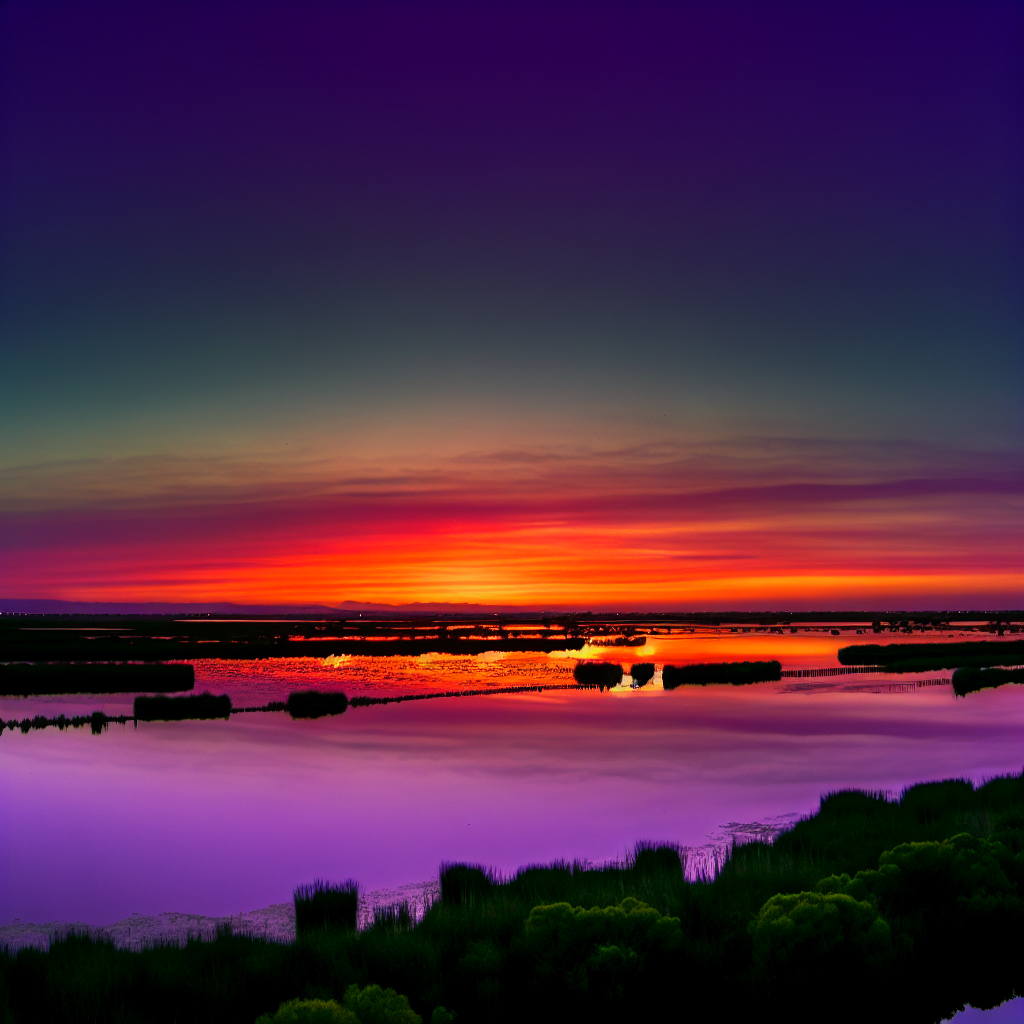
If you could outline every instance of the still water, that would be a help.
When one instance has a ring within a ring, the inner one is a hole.
[[[770,831],[814,810],[822,793],[847,786],[896,793],[917,781],[956,776],[978,780],[1021,769],[1024,759],[1024,688],[1012,685],[955,699],[945,671],[913,676],[860,675],[791,679],[745,687],[686,687],[668,693],[654,686],[608,692],[566,690],[451,698],[351,709],[340,717],[294,722],[284,713],[237,714],[228,722],[138,723],[91,735],[88,730],[4,732],[0,740],[0,925],[21,921],[79,921],[96,925],[169,911],[225,916],[289,900],[294,885],[317,878],[356,879],[367,891],[429,879],[443,860],[471,860],[509,871],[528,863],[563,858],[599,861],[623,855],[637,839],[669,840],[694,849],[695,863],[730,839]],[[476,657],[305,659],[197,663],[197,688],[229,693],[236,706],[279,700],[296,687],[342,688],[351,695],[568,683],[576,656],[487,655]],[[836,666],[836,649],[852,637],[710,634],[652,639],[643,649],[584,649],[582,657],[664,663],[777,657],[785,669]],[[130,708],[131,696],[0,700],[3,718],[101,708],[112,714]]]

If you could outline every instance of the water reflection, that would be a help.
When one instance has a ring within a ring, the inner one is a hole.
[[[956,775],[977,779],[1021,768],[1024,692],[1014,685],[955,700],[948,685],[923,686],[897,692],[871,692],[863,675],[796,691],[794,681],[745,687],[720,686],[604,693],[569,690],[452,699],[353,709],[337,718],[293,722],[284,714],[242,715],[228,721],[111,726],[102,736],[52,730],[0,736],[0,877],[0,921],[63,919],[103,925],[131,915],[174,911],[226,915],[289,900],[292,885],[319,876],[357,879],[366,889],[383,888],[429,877],[442,859],[469,859],[511,870],[524,863],[571,856],[600,860],[621,855],[637,838],[666,839],[701,848],[736,822],[751,829],[813,810],[822,792],[848,786],[895,791],[913,782]],[[566,673],[573,663],[544,658],[532,663]],[[239,685],[290,689],[292,680],[275,680]]]

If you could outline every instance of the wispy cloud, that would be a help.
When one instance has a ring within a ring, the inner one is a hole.
[[[216,459],[151,458],[54,464],[10,470],[3,480],[3,560],[7,594],[20,596],[291,600],[493,600],[572,604],[789,603],[882,600],[948,603],[957,595],[987,595],[996,603],[1018,603],[1024,548],[1019,529],[1024,487],[1017,464],[998,452],[960,452],[932,446],[889,446],[884,459],[874,444],[742,439],[700,446],[665,444],[613,450],[551,448],[471,453],[431,465],[337,463],[315,458]]]

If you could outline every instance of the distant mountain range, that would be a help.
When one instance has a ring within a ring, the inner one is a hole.
[[[380,616],[397,615],[439,615],[473,616],[522,614],[539,615],[582,615],[640,617],[683,616],[699,620],[752,622],[760,618],[775,625],[791,621],[834,620],[866,622],[906,618],[918,621],[937,619],[944,621],[987,620],[1024,621],[1022,610],[840,610],[749,610],[612,609],[600,605],[587,609],[576,608],[441,602],[418,602],[396,605],[346,600],[333,605],[319,604],[246,604],[231,602],[87,602],[46,599],[0,598],[0,614],[149,615],[224,615],[262,617],[275,616],[300,616],[344,618],[363,613]]]
[[[382,612],[480,614],[532,611],[537,610],[521,606],[462,603],[431,603],[419,602],[401,605],[351,601],[343,601],[334,606],[319,604],[288,605],[282,604],[267,604],[253,605],[228,602],[195,603],[185,602],[88,602],[39,599],[0,598],[0,613],[50,614],[119,615],[217,614],[262,616],[271,615],[302,615],[335,616],[361,612]]]

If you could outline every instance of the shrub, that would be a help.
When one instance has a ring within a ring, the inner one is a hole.
[[[845,893],[829,892],[803,892],[775,895],[766,902],[748,929],[753,940],[755,962],[769,970],[813,974],[820,972],[823,961],[851,966],[867,962],[880,963],[892,955],[890,927],[870,902],[857,900]]]
[[[653,678],[656,666],[652,663],[637,663],[632,666],[630,674],[635,685],[643,686]]]
[[[353,1013],[361,1024],[422,1024],[422,1018],[412,1010],[406,997],[389,988],[384,989],[377,985],[371,984],[360,990],[357,985],[352,985],[347,989],[344,1000],[345,1008]]]
[[[274,1015],[264,1014],[258,1018],[256,1024],[361,1024],[354,1012],[332,1000],[315,1000],[295,999],[282,1004]]]

